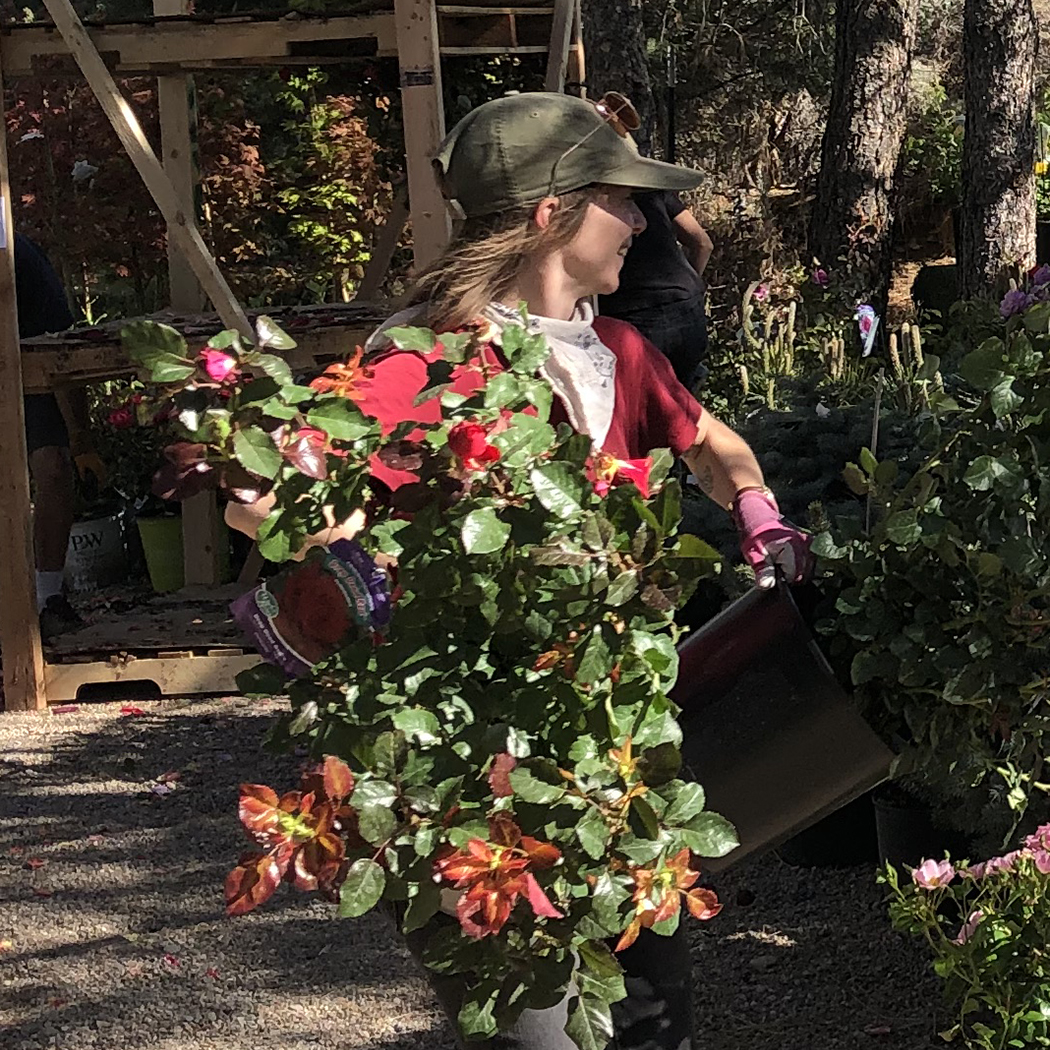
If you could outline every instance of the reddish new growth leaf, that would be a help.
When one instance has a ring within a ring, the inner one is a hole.
[[[690,913],[698,919],[705,920],[715,917],[722,907],[713,891],[693,886],[699,877],[699,871],[690,867],[691,855],[688,849],[683,849],[660,868],[633,868],[630,873],[636,885],[632,898],[636,913],[614,949],[620,951],[633,944],[642,928],[647,928],[671,918],[679,912],[683,895]]]
[[[468,937],[479,939],[499,932],[506,923],[519,897],[524,896],[535,914],[547,918],[563,918],[562,914],[551,902],[532,872],[550,868],[561,858],[560,851],[553,845],[524,835],[508,814],[500,813],[490,819],[490,842],[471,838],[465,849],[448,851],[434,862],[435,880],[447,882],[464,891],[455,907],[461,927]]]
[[[356,836],[356,815],[345,801],[353,791],[354,779],[347,765],[335,756],[327,756],[322,766],[307,771],[302,777],[301,790],[289,792],[279,798],[271,788],[262,785],[242,784],[238,816],[250,836],[265,851],[246,854],[225,881],[225,898],[228,915],[239,915],[249,912],[272,896],[282,880],[292,881],[298,889],[332,891],[345,874],[345,834]]]
[[[323,373],[310,383],[311,388],[323,394],[335,394],[356,401],[363,399],[363,393],[359,388],[361,380],[371,378],[371,369],[360,366],[364,348],[359,346],[351,359],[344,364],[334,364],[325,369]]]
[[[301,427],[288,436],[287,441],[281,449],[281,456],[301,473],[316,480],[324,480],[328,474],[326,454],[327,450],[328,437],[323,431],[312,427]]]
[[[502,753],[495,756],[488,775],[488,781],[494,797],[498,798],[511,796],[513,792],[508,775],[517,765],[516,759],[508,753]]]

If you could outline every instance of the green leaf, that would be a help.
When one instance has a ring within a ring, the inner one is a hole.
[[[830,531],[819,532],[814,538],[811,549],[815,556],[828,560],[841,560],[849,556],[849,547],[838,545]]]
[[[276,382],[282,386],[292,384],[292,375],[290,367],[284,359],[270,354],[253,354],[249,360],[251,366],[259,369]]]
[[[978,348],[965,356],[960,363],[960,372],[965,381],[979,390],[990,390],[1003,380],[1004,346],[1000,339],[990,339],[981,344]]]
[[[547,805],[561,800],[566,795],[566,787],[562,784],[556,784],[548,783],[534,776],[528,768],[518,766],[510,772],[509,777],[511,786],[516,796],[525,802],[543,805]]]
[[[869,478],[855,463],[848,462],[842,472],[843,479],[852,492],[858,495],[867,495],[869,488]]]
[[[996,481],[1008,473],[1006,469],[1000,461],[989,455],[982,455],[973,460],[964,475],[963,480],[969,487],[977,491],[986,491],[991,490]]]
[[[619,574],[610,584],[605,594],[604,599],[605,604],[612,607],[617,607],[622,605],[635,595],[640,588],[639,577],[637,570],[628,570]]]
[[[461,523],[461,536],[465,551],[469,554],[488,554],[503,550],[511,533],[511,526],[500,520],[493,508],[483,507],[468,513]]]
[[[422,879],[414,886],[414,892],[410,887],[410,894],[402,925],[403,933],[408,934],[416,930],[423,928],[438,911],[441,899],[441,888],[430,879]]]
[[[582,512],[581,502],[586,481],[574,465],[566,462],[554,461],[534,468],[529,474],[537,499],[550,512],[560,518],[568,519]]]
[[[420,327],[396,326],[384,330],[383,334],[399,349],[424,353],[429,353],[433,351],[437,342],[437,338],[434,332],[428,329]]]
[[[255,321],[256,344],[261,349],[268,347],[280,351],[290,350],[297,346],[296,342],[270,317],[266,315],[260,315]]]
[[[692,782],[683,784],[674,800],[668,807],[664,815],[664,823],[670,826],[676,826],[684,824],[703,811],[706,803],[705,793],[701,785]]]
[[[917,512],[914,509],[896,512],[888,518],[885,524],[886,535],[889,541],[900,546],[907,546],[917,541],[922,536],[922,530],[917,521]]]
[[[269,434],[255,427],[235,431],[233,438],[234,453],[242,466],[251,473],[266,479],[274,479],[280,470],[282,459]]]
[[[1024,402],[1024,398],[1013,389],[1013,378],[1007,378],[995,386],[989,393],[989,402],[996,418],[999,419],[1017,410]]]
[[[495,1009],[501,985],[494,981],[485,981],[480,986],[469,988],[457,1019],[460,1030],[468,1041],[487,1038],[495,1035],[498,1027],[495,1015]]]
[[[308,424],[324,431],[337,441],[356,441],[368,434],[375,426],[374,422],[366,418],[354,402],[342,397],[329,397],[321,400],[310,409],[306,417]]]
[[[674,553],[676,557],[700,560],[712,564],[720,563],[723,559],[719,551],[709,544],[693,534],[684,534],[679,537]]]
[[[245,696],[267,696],[282,695],[287,692],[288,686],[287,675],[280,669],[268,663],[260,663],[236,674],[235,680],[239,693]]]
[[[690,849],[699,856],[717,858],[723,857],[740,844],[734,827],[726,818],[718,814],[706,811],[692,818],[683,830],[682,834],[683,840]]]
[[[616,658],[602,634],[601,627],[596,625],[586,642],[576,672],[576,680],[585,684],[590,684],[608,676],[615,665]]]
[[[502,348],[513,371],[517,373],[532,376],[549,357],[550,349],[543,334],[530,334],[525,328],[518,325],[508,325],[502,331]]]
[[[395,730],[381,733],[376,739],[373,751],[373,760],[375,771],[382,777],[395,777],[403,768],[408,752],[404,733]]]
[[[351,865],[340,891],[340,901],[338,913],[341,918],[353,918],[363,915],[374,907],[380,899],[385,888],[386,878],[384,870],[377,862],[368,858],[360,858]]]
[[[392,715],[393,725],[407,737],[415,741],[422,747],[429,747],[440,742],[441,738],[439,722],[433,712],[420,708],[401,708]]]
[[[389,808],[379,805],[369,805],[358,808],[358,816],[359,830],[364,839],[373,845],[379,845],[387,841],[393,834],[397,827],[398,822],[394,814]]]
[[[144,356],[152,352],[187,357],[187,345],[183,336],[175,329],[170,326],[147,320],[129,322],[121,331],[121,340],[127,352],[137,360],[143,360]]]
[[[869,449],[865,447],[861,449],[859,456],[860,465],[864,471],[869,476],[873,476],[878,465],[877,460]]]
[[[574,996],[569,1003],[569,1016],[564,1030],[580,1050],[604,1050],[612,1040],[614,1032],[611,1010],[607,1003],[589,996]]]
[[[593,807],[589,807],[583,819],[576,825],[574,832],[585,852],[594,860],[600,860],[605,854],[610,835],[610,830],[599,810]]]
[[[351,798],[352,805],[359,810],[371,805],[390,807],[397,801],[397,791],[391,783],[381,779],[358,780]]]
[[[637,835],[640,831],[644,831],[644,835],[638,835],[644,838],[655,839],[659,838],[661,829],[659,820],[651,805],[643,797],[634,797],[630,803],[631,826]]]
[[[604,871],[595,882],[591,893],[593,913],[596,919],[609,933],[618,932],[622,927],[619,911],[621,907],[631,896],[630,891],[620,882],[614,879],[608,871]]]
[[[658,787],[674,779],[678,774],[682,765],[682,757],[678,748],[672,742],[664,742],[641,751],[638,762],[638,772],[644,783],[651,787]]]

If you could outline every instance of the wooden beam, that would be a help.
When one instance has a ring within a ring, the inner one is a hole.
[[[3,663],[4,704],[6,710],[40,710],[47,704],[36,598],[30,493],[28,473],[14,266],[14,234],[11,205],[6,127],[0,126],[0,446],[4,454],[0,458],[0,653]],[[3,97],[3,69],[0,63],[0,97]]]
[[[437,257],[446,245],[449,237],[449,223],[446,207],[432,162],[445,133],[437,17],[434,0],[394,0],[398,53],[400,69],[406,156],[415,266],[419,270]]]
[[[301,60],[311,64],[336,57],[343,61],[356,50],[364,51],[363,57],[397,55],[394,15],[386,11],[363,16],[309,16],[233,22],[204,22],[188,18],[89,28],[87,33],[116,76],[155,74],[256,63],[268,65]],[[0,33],[0,51],[8,78],[54,74],[54,59],[71,52],[60,33],[51,25],[5,25]],[[339,42],[361,41],[364,47],[338,47]],[[341,55],[329,54],[335,48]]]
[[[80,687],[90,684],[147,680],[156,683],[163,696],[185,696],[197,694],[237,695],[236,674],[261,662],[257,654],[234,650],[216,650],[206,654],[176,653],[165,656],[137,658],[133,656],[115,657],[108,660],[46,664],[48,698],[51,703],[75,700]]]
[[[250,335],[252,330],[245,315],[196,229],[192,216],[185,213],[172,184],[149,144],[134,112],[117,87],[69,0],[43,0],[47,9],[151,194],[180,249],[189,260],[198,279],[226,326]]]
[[[379,229],[371,257],[357,291],[356,298],[364,300],[372,299],[377,295],[388,270],[401,235],[409,216],[407,186],[401,185],[395,193],[390,213],[385,224]]]
[[[547,65],[544,86],[544,91],[560,93],[564,91],[569,58],[569,51],[573,28],[575,9],[577,0],[556,0],[552,22]]]

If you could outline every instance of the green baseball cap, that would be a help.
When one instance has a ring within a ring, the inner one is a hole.
[[[507,210],[598,183],[648,190],[689,190],[699,185],[703,176],[697,171],[639,156],[594,104],[577,97],[556,93],[532,92],[506,96],[483,104],[459,121],[443,141],[434,160],[445,196],[468,216],[483,216]]]

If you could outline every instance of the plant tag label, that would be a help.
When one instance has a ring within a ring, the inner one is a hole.
[[[6,250],[8,245],[7,226],[7,214],[6,199],[0,195],[0,250]]]

